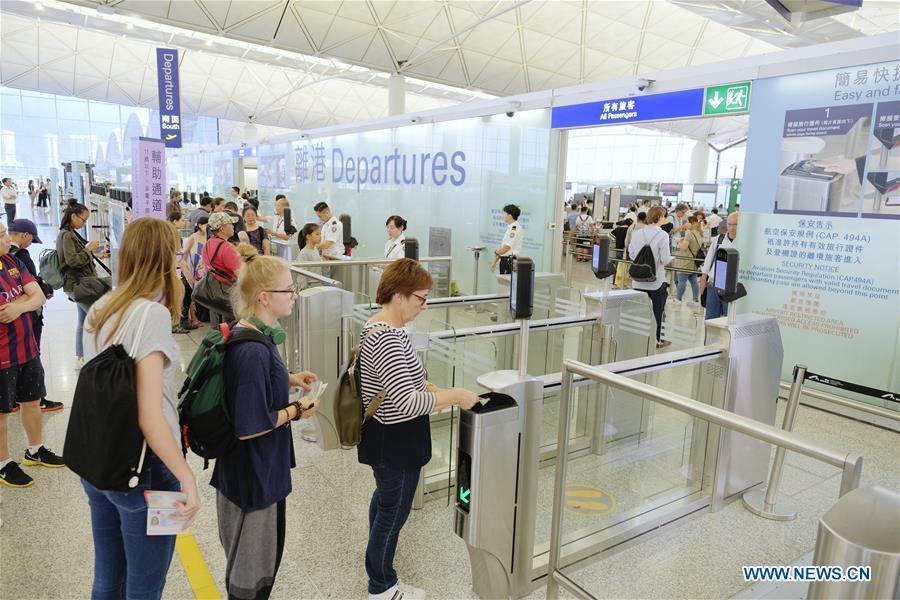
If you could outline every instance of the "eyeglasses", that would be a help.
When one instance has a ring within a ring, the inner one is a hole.
[[[294,295],[298,295],[298,291],[296,285],[292,285],[290,288],[282,290],[262,290],[269,293],[286,293]]]
[[[418,299],[420,302],[420,306],[425,306],[429,298],[413,293],[411,295]]]

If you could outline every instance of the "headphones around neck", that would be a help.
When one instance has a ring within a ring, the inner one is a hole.
[[[278,327],[272,327],[265,324],[262,320],[255,316],[251,316],[247,320],[261,331],[261,332],[269,337],[275,345],[279,345],[285,342],[286,336],[286,332],[282,329]]]

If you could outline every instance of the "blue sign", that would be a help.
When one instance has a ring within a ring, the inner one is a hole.
[[[637,122],[662,120],[701,116],[703,114],[704,88],[665,93],[613,99],[583,104],[555,107],[552,110],[551,128],[565,128],[614,125],[619,125]]]
[[[256,156],[256,147],[243,147],[238,149],[234,149],[232,153],[233,158],[238,158],[251,157]]]
[[[159,99],[160,127],[160,137],[164,140],[166,148],[182,148],[182,132],[180,114],[179,83],[178,70],[178,51],[174,49],[157,48],[158,95]]]

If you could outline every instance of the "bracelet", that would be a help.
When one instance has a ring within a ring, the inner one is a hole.
[[[302,405],[299,401],[300,400],[296,400],[292,402],[287,406],[295,406],[297,415],[291,420],[296,421],[301,419],[304,409]],[[289,418],[289,411],[288,416]]]

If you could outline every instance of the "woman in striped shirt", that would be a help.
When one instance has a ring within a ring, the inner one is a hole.
[[[439,389],[426,382],[426,373],[403,326],[415,319],[425,308],[432,279],[428,272],[412,259],[400,258],[384,269],[377,292],[376,302],[382,305],[382,310],[371,318],[362,331],[360,346],[360,375],[364,405],[381,401],[372,418],[365,422],[358,451],[359,462],[372,466],[376,487],[370,503],[369,518],[370,527],[365,563],[369,581],[369,598],[392,600],[423,598],[425,592],[401,584],[393,567],[393,560],[400,531],[410,512],[421,469],[432,458],[429,413],[453,406],[469,409],[479,400],[475,394],[462,388]]]

